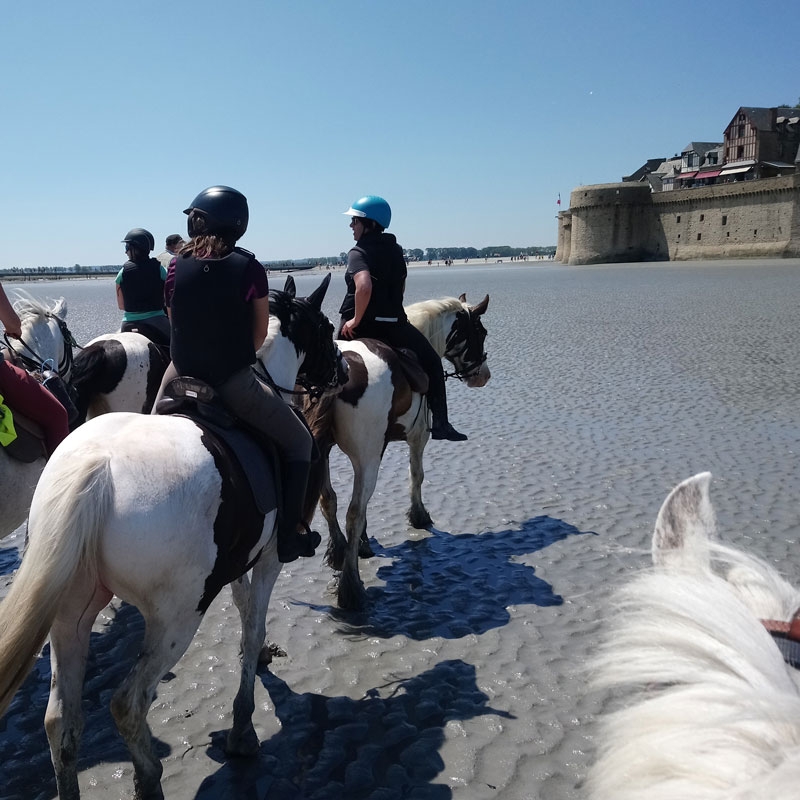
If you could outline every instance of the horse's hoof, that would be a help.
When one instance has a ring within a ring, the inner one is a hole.
[[[359,558],[366,559],[371,558],[375,555],[372,549],[369,541],[366,537],[362,537],[359,543],[359,547],[358,554]]]
[[[287,652],[274,642],[266,642],[264,646],[262,647],[258,657],[258,667],[266,667],[272,663],[273,658],[280,657],[287,657]]]
[[[422,508],[421,510],[409,510],[407,517],[410,525],[415,528],[420,529],[430,529],[433,525],[432,518],[426,509]]]
[[[225,750],[227,756],[234,757],[251,757],[257,754],[259,750],[260,743],[253,727],[251,725],[248,729],[240,733],[235,733],[232,729],[229,733],[226,743]]]

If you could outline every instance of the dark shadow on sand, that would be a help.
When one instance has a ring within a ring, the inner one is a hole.
[[[445,800],[453,795],[448,785],[432,783],[445,767],[439,752],[444,741],[444,728],[449,720],[465,720],[491,714],[513,719],[507,712],[498,711],[486,705],[488,698],[477,687],[474,667],[459,660],[444,661],[419,676],[369,690],[362,699],[314,694],[295,694],[284,681],[265,669],[260,674],[282,726],[281,731],[262,743],[256,758],[227,760],[222,750],[227,732],[213,733],[209,756],[224,764],[218,771],[204,780],[194,800],[384,800],[410,798],[417,800]]]
[[[21,563],[21,554],[16,546],[9,546],[7,547],[0,547],[0,576],[11,576]]]
[[[103,632],[92,634],[83,695],[85,726],[79,755],[79,773],[103,762],[123,762],[132,770],[129,752],[117,730],[109,709],[110,699],[134,664],[142,641],[144,622],[137,609],[124,603]],[[49,643],[20,689],[6,714],[0,720],[0,800],[43,800],[56,797],[56,786],[44,725],[44,717],[49,695],[51,676]],[[153,746],[158,757],[162,759],[171,753],[169,746],[154,737]],[[132,777],[126,775],[122,782],[121,791],[133,790]]]
[[[504,626],[510,620],[507,607],[522,605],[552,606],[563,604],[562,598],[547,581],[537,576],[534,568],[514,559],[534,553],[568,537],[587,533],[561,520],[544,515],[527,520],[518,530],[454,535],[432,528],[430,537],[385,548],[374,540],[369,540],[377,557],[392,560],[378,569],[377,577],[385,582],[385,586],[367,588],[368,608],[362,613],[344,612],[334,607],[324,609],[343,623],[346,633],[386,637],[404,635],[417,641],[436,636],[450,639],[482,634],[491,629]]]

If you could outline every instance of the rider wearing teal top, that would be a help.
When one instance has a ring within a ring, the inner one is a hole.
[[[118,306],[124,313],[121,328],[123,332],[131,331],[140,333],[157,344],[167,347],[170,343],[170,327],[164,306],[164,289],[168,270],[156,259],[151,257],[150,253],[154,245],[154,238],[150,232],[142,228],[136,228],[129,231],[124,240],[129,260],[123,266],[116,278],[116,290]]]

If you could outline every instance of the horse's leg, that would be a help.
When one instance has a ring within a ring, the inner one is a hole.
[[[325,556],[325,561],[332,569],[337,570],[341,569],[347,542],[338,522],[338,509],[337,496],[332,486],[330,478],[330,448],[321,455],[321,466],[323,478],[320,495],[320,509],[328,526],[329,534],[329,540]]]
[[[155,697],[157,685],[162,676],[173,667],[187,649],[201,621],[201,615],[193,608],[177,609],[168,605],[161,616],[145,615],[146,630],[139,659],[111,701],[111,710],[118,728],[129,749],[134,768],[135,800],[164,800],[160,782],[163,768],[159,759],[153,751],[151,733],[145,717]]]
[[[429,438],[429,433],[425,424],[416,424],[412,436],[408,438],[409,452],[410,498],[411,503],[407,516],[410,524],[416,528],[425,529],[433,525],[431,517],[422,500],[422,485],[424,478],[423,456],[424,450]]]
[[[347,548],[338,587],[338,601],[340,608],[347,610],[358,610],[363,607],[365,599],[365,591],[359,574],[358,555],[361,537],[365,529],[367,505],[375,489],[381,457],[377,456],[364,465],[357,461],[353,463],[354,471],[354,480],[353,493],[346,517]]]
[[[266,615],[271,593],[282,566],[277,557],[276,544],[273,539],[252,570],[252,578],[249,582],[249,595],[245,601],[242,595],[244,584],[232,588],[235,600],[242,616],[241,659],[241,672],[239,689],[233,703],[233,725],[227,737],[226,751],[229,755],[250,756],[258,753],[259,743],[252,721],[254,709],[254,684],[259,661],[266,638]],[[241,595],[236,601],[236,594]]]
[[[45,717],[45,724],[60,800],[70,800],[79,798],[77,771],[78,755],[83,728],[82,693],[92,626],[97,615],[110,601],[112,594],[106,590],[80,589],[88,584],[86,577],[81,575],[79,580],[75,581],[56,617],[50,631],[51,659],[51,689]]]

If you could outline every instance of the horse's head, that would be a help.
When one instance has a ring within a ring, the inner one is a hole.
[[[50,307],[22,292],[13,305],[20,318],[22,334],[20,340],[12,341],[8,343],[20,363],[28,370],[37,370],[50,369],[56,372],[63,378],[68,380],[73,360],[73,347],[77,345],[66,323],[67,306],[64,298],[60,298]]]
[[[270,292],[270,312],[279,320],[281,332],[293,345],[299,364],[296,382],[306,390],[313,398],[340,390],[347,380],[347,367],[340,351],[334,340],[334,326],[320,309],[332,276],[329,272],[311,295],[305,298],[297,298],[294,278],[288,275],[283,291]]]
[[[487,356],[485,349],[486,330],[482,323],[481,318],[488,308],[489,296],[475,306],[467,305],[465,293],[459,297],[462,308],[456,312],[456,316],[446,340],[444,355],[454,366],[453,376],[462,380],[470,387],[483,387],[491,376],[487,363]]]

